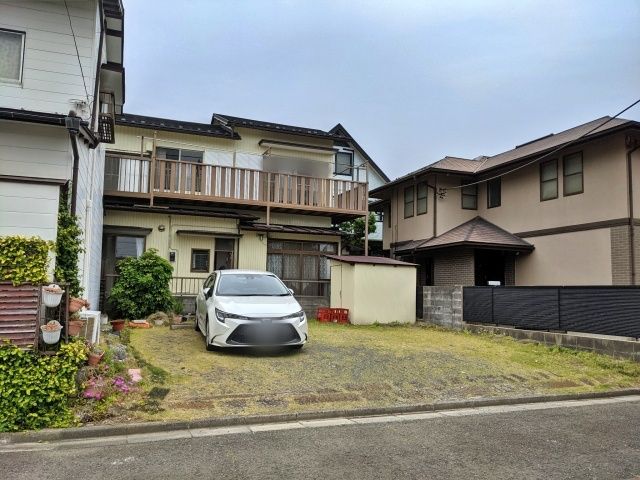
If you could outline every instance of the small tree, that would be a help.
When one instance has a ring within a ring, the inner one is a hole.
[[[358,249],[363,249],[364,247],[365,225],[363,216],[353,220],[344,222],[339,225],[341,231],[347,234],[344,243],[351,249],[355,248]],[[374,214],[370,213],[368,218],[369,228],[369,233],[376,233],[376,219]]]
[[[79,255],[83,251],[82,244],[82,231],[78,223],[78,217],[70,213],[68,194],[64,190],[60,197],[58,216],[58,220],[56,244],[56,255],[55,276],[58,281],[68,283],[70,295],[77,297],[82,296],[83,290],[80,284],[78,263]]]
[[[173,268],[169,262],[158,255],[156,249],[150,249],[137,258],[132,257],[121,260],[117,265],[118,278],[113,286],[109,299],[110,308],[120,317],[132,319],[143,318],[158,311],[169,311],[173,309],[174,301],[169,287],[169,283],[172,276]]]

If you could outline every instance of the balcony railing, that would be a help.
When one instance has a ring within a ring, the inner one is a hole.
[[[158,159],[154,161],[145,157],[132,157],[107,155],[105,169],[105,195],[168,198],[264,206],[308,210],[365,214],[367,206],[367,191],[365,183],[348,180],[269,172],[255,169]]]

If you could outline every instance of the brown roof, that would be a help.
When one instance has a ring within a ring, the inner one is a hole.
[[[342,232],[335,228],[331,227],[307,227],[292,225],[282,225],[272,224],[268,225],[263,223],[252,223],[245,225],[240,225],[241,230],[272,232],[295,233],[304,234],[327,235],[341,235]]]
[[[612,132],[624,126],[639,125],[637,121],[619,118],[612,119],[606,116],[555,134],[551,134],[535,140],[517,146],[513,149],[490,157],[479,157],[473,160],[448,156],[436,162],[409,173],[396,179],[391,182],[370,191],[373,196],[389,187],[402,182],[412,177],[431,172],[445,171],[452,174],[469,175],[481,173],[494,168],[502,166],[537,155],[541,155],[561,146],[579,139],[588,132],[585,139]],[[593,129],[607,120],[611,120],[607,124],[590,132]]]
[[[354,264],[365,264],[380,265],[403,266],[416,266],[416,264],[401,261],[392,259],[386,257],[368,256],[350,256],[328,255],[324,255],[328,258],[338,261]]]
[[[423,241],[416,245],[413,243],[409,245],[411,250],[425,250],[443,248],[455,246],[469,246],[495,248],[512,250],[529,251],[534,249],[533,245],[488,221],[478,216],[436,237]],[[405,245],[396,250],[402,251],[409,250]]]

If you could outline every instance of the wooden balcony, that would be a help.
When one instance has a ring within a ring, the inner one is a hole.
[[[144,157],[106,155],[104,195],[147,199],[151,202],[155,199],[169,199],[229,204],[251,208],[259,207],[284,211],[319,212],[331,214],[365,215],[367,210],[367,183],[329,178],[319,178],[283,173],[277,173],[251,169],[158,159],[154,160]]]

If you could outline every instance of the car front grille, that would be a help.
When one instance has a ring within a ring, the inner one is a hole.
[[[282,324],[273,323],[273,324],[240,325],[231,333],[226,342],[233,345],[281,345],[299,343],[301,339],[294,327],[290,324]]]

